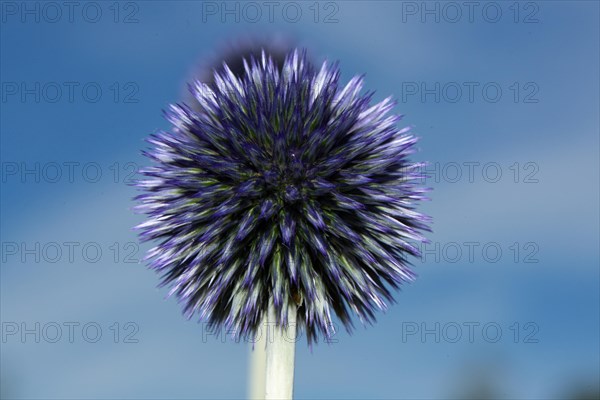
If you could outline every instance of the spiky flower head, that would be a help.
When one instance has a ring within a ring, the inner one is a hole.
[[[225,327],[248,339],[257,332],[271,300],[279,325],[287,324],[289,310],[295,310],[299,328],[304,329],[309,343],[321,334],[331,335],[333,312],[348,330],[352,328],[351,310],[364,322],[374,322],[374,310],[383,310],[393,299],[390,290],[414,278],[405,256],[419,254],[416,243],[423,241],[422,231],[427,229],[427,218],[414,210],[415,203],[423,198],[421,166],[408,160],[416,141],[407,128],[398,129],[399,116],[387,115],[394,105],[390,98],[371,106],[372,93],[360,94],[363,77],[353,77],[345,87],[339,87],[339,67],[325,63],[318,70],[306,60],[305,52],[292,51],[279,69],[268,55],[244,61],[244,75],[238,78],[226,65],[214,75],[214,86],[198,82],[190,87],[200,108],[173,104],[165,114],[173,126],[170,131],[155,133],[148,140],[152,148],[143,153],[156,162],[141,172],[145,177],[136,183],[145,192],[138,196],[137,210],[148,215],[147,221],[139,225],[141,239],[159,241],[148,253],[149,266],[162,274],[162,283],[171,286],[170,295],[175,294],[188,317],[196,315],[216,328]]]

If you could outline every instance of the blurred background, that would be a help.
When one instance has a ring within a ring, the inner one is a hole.
[[[419,278],[396,295],[397,302],[371,327],[363,328],[358,321],[352,336],[340,329],[331,342],[308,348],[302,336],[297,347],[296,398],[448,399],[453,398],[582,399],[599,397],[599,5],[596,1],[469,2],[334,1],[318,2],[214,2],[174,1],[0,2],[1,162],[1,396],[7,399],[150,399],[243,398],[246,393],[247,365],[250,345],[207,330],[204,324],[185,320],[175,299],[164,300],[168,289],[157,289],[158,276],[139,262],[150,245],[139,245],[132,227],[143,219],[131,212],[135,190],[127,184],[147,161],[139,154],[149,133],[169,128],[160,111],[185,97],[185,84],[203,64],[217,59],[219,50],[241,37],[290,41],[307,48],[316,62],[339,59],[344,83],[356,74],[366,73],[366,85],[379,100],[390,95],[399,100],[396,109],[421,139],[414,161],[429,161],[427,185],[435,188],[421,210],[434,217],[433,231],[422,260],[412,260]]]

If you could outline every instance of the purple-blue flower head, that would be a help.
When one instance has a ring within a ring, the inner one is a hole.
[[[225,65],[215,72],[213,85],[197,82],[189,88],[197,101],[193,108],[184,104],[171,106],[165,115],[172,124],[170,131],[153,134],[148,140],[151,146],[145,153],[155,164],[141,171],[145,177],[136,183],[143,192],[138,198],[137,210],[147,215],[147,220],[138,226],[141,238],[158,243],[147,255],[150,267],[161,273],[163,282],[180,301],[188,318],[196,315],[215,327],[224,327],[245,338],[256,334],[271,300],[274,304],[278,324],[286,324],[290,310],[297,309],[297,322],[310,343],[321,334],[331,335],[333,313],[350,330],[354,313],[365,323],[374,321],[374,313],[393,301],[391,290],[414,278],[406,256],[419,256],[417,243],[425,240],[421,232],[428,230],[428,218],[415,210],[416,203],[425,198],[420,164],[409,161],[416,141],[407,128],[398,128],[399,116],[389,114],[395,104],[389,99],[371,105],[372,93],[362,94],[363,77],[355,77],[340,87],[338,66],[324,63],[319,70],[309,63],[304,53],[292,51],[280,69],[265,52],[259,59],[244,60],[244,73],[238,77]]]

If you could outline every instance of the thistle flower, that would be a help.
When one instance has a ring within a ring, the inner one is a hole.
[[[421,231],[428,230],[428,219],[414,210],[415,203],[424,198],[419,164],[408,161],[417,139],[409,134],[409,128],[398,129],[399,116],[388,115],[394,104],[389,98],[371,106],[372,93],[360,94],[364,78],[356,77],[340,88],[338,66],[324,63],[319,70],[309,63],[304,52],[292,51],[280,69],[264,51],[259,59],[244,60],[244,75],[238,78],[225,63],[220,71],[215,70],[213,85],[197,82],[189,87],[199,106],[172,105],[165,115],[173,125],[171,131],[155,133],[148,140],[152,148],[143,153],[156,163],[141,172],[145,177],[135,184],[145,192],[137,197],[137,210],[149,216],[139,227],[141,239],[160,241],[148,254],[149,266],[162,274],[162,283],[171,287],[169,295],[176,295],[188,318],[196,315],[216,328],[224,327],[247,339],[256,333],[271,300],[278,324],[287,324],[289,310],[296,310],[297,328],[305,330],[309,344],[321,334],[331,335],[333,312],[350,332],[352,325],[351,311],[364,323],[374,322],[376,310],[384,310],[393,299],[390,289],[414,279],[406,255],[419,256],[415,243],[424,241]]]

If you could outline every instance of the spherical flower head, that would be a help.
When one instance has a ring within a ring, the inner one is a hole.
[[[320,335],[332,335],[333,313],[349,331],[352,326],[352,312],[364,322],[374,322],[374,310],[383,310],[392,299],[391,290],[414,278],[406,257],[419,255],[417,244],[425,240],[421,232],[428,229],[428,218],[415,211],[415,203],[423,199],[421,165],[409,162],[416,141],[407,128],[398,129],[399,116],[388,115],[394,104],[389,98],[371,106],[372,93],[361,94],[363,77],[353,77],[345,87],[339,87],[339,67],[325,63],[317,70],[307,60],[304,52],[292,51],[280,69],[264,52],[259,59],[244,60],[244,75],[238,78],[226,65],[214,75],[214,86],[197,82],[190,88],[200,107],[173,104],[166,114],[173,128],[150,136],[147,154],[156,164],[141,171],[145,177],[136,183],[145,192],[138,196],[138,211],[147,214],[147,220],[138,226],[141,238],[159,242],[147,255],[150,267],[158,271],[189,317],[196,315],[215,327],[224,327],[247,339],[256,334],[271,301],[279,324],[286,325],[290,312],[296,312],[298,326],[305,331],[309,343]]]

